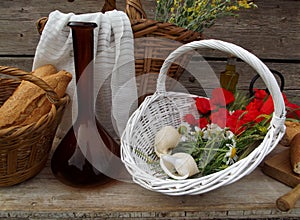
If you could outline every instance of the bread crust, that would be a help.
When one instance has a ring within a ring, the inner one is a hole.
[[[0,128],[4,128],[15,125],[25,125],[30,123],[35,122],[45,114],[50,111],[51,107],[51,103],[47,98],[44,91],[36,85],[30,82],[26,81],[22,81],[21,83],[11,96],[4,102],[0,109]],[[49,64],[36,69],[32,74],[42,79],[57,93],[59,97],[63,96],[68,85],[72,78],[71,74],[64,70],[57,72],[56,68],[52,65]]]
[[[43,77],[43,79],[57,94],[59,98],[63,97],[65,93],[67,87],[72,78],[71,74],[64,70],[62,70],[57,73],[53,75]],[[50,111],[52,104],[45,95],[44,95],[37,100],[36,100],[34,104],[35,106],[34,110],[31,112],[21,124],[26,125],[37,121],[44,115]]]
[[[286,121],[285,123],[286,129],[285,134],[280,142],[281,144],[285,146],[289,146],[293,138],[296,134],[300,133],[300,123],[296,121]]]
[[[300,174],[300,132],[293,137],[293,138],[290,144],[290,161],[294,172],[298,174]]]
[[[58,71],[55,66],[54,66],[51,64],[46,64],[44,65],[39,67],[32,72],[32,75],[34,75],[40,78],[54,74],[58,72]]]

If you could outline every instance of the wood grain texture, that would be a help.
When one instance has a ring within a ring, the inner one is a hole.
[[[218,20],[216,24],[211,28],[206,30],[204,34],[208,38],[215,38],[235,43],[250,51],[255,55],[264,60],[267,60],[267,66],[283,73],[286,80],[285,91],[289,97],[298,102],[299,98],[300,78],[299,80],[300,50],[300,1],[288,0],[283,1],[279,0],[269,1],[257,0],[258,9],[252,10],[243,10],[237,18],[229,17]],[[5,0],[0,2],[0,47],[1,65],[10,65],[22,68],[31,69],[32,61],[33,56],[40,37],[35,27],[35,21],[41,17],[48,16],[50,12],[57,9],[63,12],[85,13],[99,11],[104,4],[104,0],[77,0],[70,2],[66,0],[62,1],[58,0],[44,1],[31,0],[29,5],[25,1],[17,0]],[[250,69],[246,67],[241,70],[242,73],[240,78],[239,87],[245,90],[248,86],[250,81],[249,77],[254,74],[247,74]],[[144,8],[149,18],[154,18],[155,1],[149,0],[142,0]],[[207,51],[201,51],[201,55],[203,55],[211,58],[226,57],[226,55],[212,50]],[[122,11],[125,6],[125,1],[121,0],[117,0],[117,8]],[[185,86],[193,88],[198,86],[185,80],[190,76],[184,78]],[[219,62],[217,69],[217,73],[223,68],[224,62]]]
[[[232,42],[236,44],[240,45],[263,58],[290,59],[300,59],[300,54],[299,50],[300,46],[300,2],[292,0],[275,0],[271,1],[257,0],[258,9],[252,10],[242,10],[238,18],[229,17],[218,20],[216,24],[211,28],[206,30],[204,34],[209,38],[216,38]],[[27,55],[33,55],[40,36],[35,29],[35,21],[40,18],[48,15],[52,11],[56,9],[66,13],[70,12],[81,13],[95,12],[101,10],[104,0],[76,0],[72,2],[65,0],[53,0],[49,1],[43,0],[31,0],[29,5],[28,1],[16,0],[3,0],[0,4],[0,23],[1,27],[0,32],[0,55],[10,54]],[[155,1],[149,0],[143,0],[142,3],[149,18],[154,18]],[[119,10],[123,10],[125,1],[117,0],[117,6]],[[216,56],[212,52],[211,56]]]
[[[263,172],[275,179],[291,187],[296,187],[300,182],[300,176],[293,172],[290,160],[289,153],[289,148],[288,148],[283,151],[275,155],[271,158],[265,161],[262,168]]]
[[[133,183],[114,182],[109,185],[93,189],[79,189],[67,187],[59,182],[53,176],[48,162],[47,166],[34,178],[16,186],[0,188],[0,218],[19,219],[101,219],[106,218],[115,219],[119,218],[136,219],[146,218],[151,219],[234,219],[240,218],[265,219],[297,219],[300,215],[300,202],[296,204],[295,208],[287,213],[280,212],[276,208],[275,202],[277,198],[290,190],[287,186],[263,174],[260,166],[251,174],[232,184],[202,195],[173,197],[167,196],[146,190]],[[206,38],[216,38],[237,44],[245,48],[263,60],[267,66],[283,73],[286,79],[285,92],[292,101],[300,104],[300,31],[300,1],[292,0],[256,0],[259,9],[241,11],[240,16],[236,18],[227,18],[221,19],[211,28],[205,31]],[[0,65],[14,66],[29,71],[31,70],[34,53],[40,37],[35,26],[35,21],[41,17],[48,16],[50,12],[57,9],[63,12],[85,13],[100,11],[104,2],[103,0],[74,0],[73,2],[65,0],[1,0],[0,5]],[[200,53],[214,60],[209,62],[214,74],[212,80],[197,59],[191,62],[191,68],[197,71],[193,74],[199,74],[199,82],[195,81],[190,73],[186,72],[181,77],[179,81],[183,88],[194,94],[203,94],[203,87],[208,91],[214,88],[219,73],[224,69],[226,56],[215,51],[204,51]],[[240,73],[239,88],[244,90],[248,89],[250,81],[256,73],[246,65],[239,62],[237,68]],[[149,18],[154,18],[155,0],[142,0],[143,6]],[[118,9],[123,10],[125,6],[125,0],[117,0]],[[263,82],[258,82],[257,86],[264,88]]]
[[[250,10],[242,11],[238,18],[227,17],[218,22],[211,28],[206,31],[205,32],[207,38],[215,38],[220,39],[234,43],[243,47],[261,58],[285,59],[298,60],[299,62],[300,56],[300,1],[288,0],[274,0],[270,1],[258,0],[254,2],[258,5],[258,8],[254,10]]]
[[[209,219],[216,218],[220,219],[239,218],[251,218],[256,219],[298,217],[300,213],[300,202],[288,213],[284,213],[277,210],[275,204],[275,200],[281,195],[288,191],[290,188],[282,184],[263,174],[259,166],[254,172],[240,180],[234,183],[205,194],[193,196],[168,196],[158,193],[149,191],[133,183],[118,182],[116,181],[104,186],[90,189],[79,189],[66,186],[60,183],[52,174],[48,163],[41,173],[32,179],[15,186],[0,188],[0,218],[11,217],[11,218],[42,219],[113,218],[118,218],[139,219],[143,218],[152,219],[172,219],[176,218],[185,219],[197,219],[202,218]]]
[[[179,81],[190,93],[200,95],[206,95],[202,92],[204,88],[208,94],[214,88],[219,87],[219,79],[221,71],[224,71],[226,63],[225,61],[191,61],[187,68],[189,70],[183,74],[179,80]],[[300,105],[300,64],[275,63],[267,62],[265,64],[271,69],[278,71],[284,76],[284,93],[286,94],[289,101]],[[238,83],[238,89],[248,92],[249,90],[250,83],[253,78],[257,73],[247,64],[243,62],[238,62],[236,68],[236,69],[240,76]],[[254,89],[255,88],[265,89],[266,87],[264,82],[259,78],[254,85]],[[281,83],[279,78],[275,73],[274,75],[277,80],[279,86]],[[190,80],[195,77],[199,77],[199,80]]]
[[[65,0],[33,0],[29,1],[17,0],[2,0],[0,4],[0,49],[0,55],[34,55],[35,49],[38,43],[40,37],[35,27],[35,23],[38,19],[49,15],[49,13],[55,10],[59,10],[65,13],[73,12],[77,14],[82,13],[98,12],[102,9],[104,2],[103,0],[76,0],[72,2]],[[146,0],[142,2],[146,12],[151,17],[153,17],[154,0]],[[124,11],[125,7],[125,1],[117,0],[117,8]]]
[[[205,88],[208,92],[210,91],[218,86],[218,79],[220,72],[224,70],[226,63],[225,61],[206,61],[203,63],[198,60],[192,60],[187,67],[187,71],[180,77],[179,81],[180,87],[186,88],[185,92],[187,91],[193,94],[200,95],[206,95],[203,91]],[[278,63],[266,62],[265,64],[271,69],[277,70],[282,73],[285,79],[285,84],[284,91],[288,98],[291,102],[296,103],[300,105],[300,63]],[[237,70],[240,75],[238,86],[239,89],[246,91],[248,91],[251,80],[257,73],[247,64],[243,62],[239,62],[237,65]],[[0,56],[0,65],[16,67],[27,71],[31,71],[32,66],[33,58],[27,57],[28,58],[20,57],[9,57],[1,58]],[[264,89],[266,85],[261,80],[257,80],[257,84],[256,82],[254,87]],[[156,84],[153,82],[151,87],[149,87],[149,93],[154,92]],[[198,81],[193,79],[196,76],[200,77]],[[210,74],[212,70],[215,75],[213,77]],[[280,84],[280,81],[277,76],[278,84]],[[156,76],[152,80],[157,80]]]

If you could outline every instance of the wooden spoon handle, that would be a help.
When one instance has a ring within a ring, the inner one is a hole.
[[[300,184],[298,184],[295,188],[284,195],[280,197],[276,200],[276,205],[279,210],[284,211],[288,211],[293,208],[295,204],[300,197]]]

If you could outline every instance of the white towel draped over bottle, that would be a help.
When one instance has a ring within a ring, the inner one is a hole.
[[[71,21],[77,21],[94,22],[98,26],[94,31],[94,97],[98,97],[95,105],[97,117],[102,125],[110,131],[110,133],[114,132],[114,138],[120,137],[125,127],[130,114],[137,108],[137,92],[135,78],[134,53],[133,36],[130,22],[128,17],[124,12],[115,10],[104,13],[75,14],[71,13],[65,14],[57,10],[50,13],[46,24],[37,47],[33,65],[33,69],[45,64],[52,64],[59,70],[64,69],[73,74],[73,78],[66,92],[70,95],[72,101],[76,100],[75,85],[76,87],[72,37],[71,30],[66,24]],[[75,119],[74,106],[71,102],[67,107],[57,135],[62,138],[72,125]]]

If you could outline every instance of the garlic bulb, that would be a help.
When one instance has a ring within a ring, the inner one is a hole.
[[[199,170],[196,163],[194,159],[190,154],[184,153],[176,153],[172,155],[162,155],[160,159],[160,164],[162,168],[168,176],[172,177],[172,178],[180,180],[181,179],[185,179],[198,173],[199,173]]]
[[[170,154],[172,149],[177,145],[180,139],[180,135],[177,130],[172,126],[166,126],[164,127],[156,133],[155,138],[154,149],[158,157],[159,157],[164,154]]]

